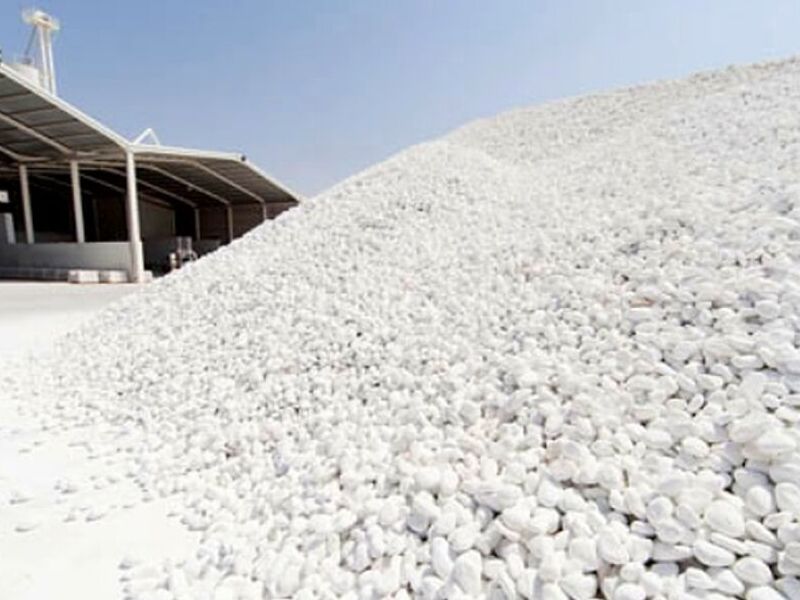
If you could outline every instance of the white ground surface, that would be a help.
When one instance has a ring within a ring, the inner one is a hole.
[[[128,481],[111,481],[97,474],[110,462],[96,453],[84,441],[104,436],[102,431],[85,431],[43,436],[34,432],[35,424],[18,416],[14,406],[4,400],[0,406],[0,598],[6,600],[71,599],[102,599],[120,597],[124,587],[119,566],[123,557],[152,556],[154,552],[164,558],[184,555],[196,542],[195,537],[170,517],[170,499],[142,503],[129,500],[138,497],[139,490]],[[56,283],[0,282],[0,363],[48,351],[55,339],[75,329],[105,306],[137,289],[134,285],[79,285]],[[57,486],[66,481],[76,489],[65,501]],[[25,502],[10,503],[11,496],[19,491],[36,498]],[[26,520],[33,529],[20,533],[16,528]],[[91,503],[84,501],[87,493],[93,494]]]
[[[0,281],[0,358],[14,357],[46,349],[55,338],[75,328],[100,309],[115,300],[129,294],[136,289],[136,285],[80,285],[65,283]]]

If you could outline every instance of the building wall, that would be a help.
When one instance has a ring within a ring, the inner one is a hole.
[[[70,242],[75,241],[75,225],[71,194],[70,190],[44,186],[37,175],[31,174],[30,178],[31,202],[31,208],[35,233],[35,242]]]
[[[25,235],[24,230],[21,204],[18,180],[10,177],[0,178],[0,190],[8,191],[9,203],[5,204],[0,204],[0,213],[10,214],[12,219],[16,240],[24,240]]]
[[[215,207],[200,208],[199,212],[200,216],[200,223],[201,239],[217,239],[224,242],[227,241],[227,224],[225,210],[224,206]]]
[[[110,269],[127,270],[130,265],[130,244],[126,242],[102,242],[93,244],[61,243],[11,244],[3,246],[0,252],[0,267],[25,268],[23,267],[78,269]]]
[[[91,206],[89,211],[84,210],[86,223],[87,241],[121,241],[127,239],[127,229],[126,210],[124,198],[117,195],[110,195],[94,195],[89,202]]]
[[[254,204],[252,205],[243,205],[234,207],[234,233],[235,237],[239,237],[251,229],[261,224],[263,220],[262,208],[260,204]]]
[[[154,203],[140,200],[139,204],[140,212],[140,223],[142,239],[144,240],[157,238],[170,237],[175,235],[175,212],[172,208],[164,207]]]
[[[226,210],[225,206],[200,208],[201,222],[201,239],[217,239],[227,242],[228,234]],[[237,205],[233,206],[234,237],[239,237],[251,229],[261,224],[263,220],[261,204]]]

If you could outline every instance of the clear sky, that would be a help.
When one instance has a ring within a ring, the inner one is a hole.
[[[472,119],[512,108],[572,95],[687,74],[694,71],[800,53],[800,0],[203,0],[43,0],[37,5],[61,19],[62,27],[55,44],[59,94],[105,124],[132,138],[148,125],[154,127],[164,144],[243,152],[258,165],[297,190],[310,195],[408,145],[430,139]],[[24,48],[28,33],[18,14],[29,2],[0,1],[0,42],[6,61]]]

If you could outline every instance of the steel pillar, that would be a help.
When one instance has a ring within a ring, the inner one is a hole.
[[[34,232],[32,216],[30,190],[27,166],[22,163],[19,167],[20,184],[21,189],[25,235],[25,242],[29,244],[34,244]]]
[[[135,158],[133,152],[127,151],[126,157],[127,201],[127,215],[128,235],[131,253],[131,260],[130,277],[133,282],[140,283],[144,281],[144,270],[143,249],[141,239]]]
[[[73,208],[75,224],[76,239],[78,243],[85,243],[85,237],[84,220],[80,179],[79,166],[77,161],[73,160],[70,163],[70,169],[72,190]]]

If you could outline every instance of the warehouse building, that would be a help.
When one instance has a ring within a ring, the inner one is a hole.
[[[161,146],[153,133],[131,142],[56,96],[53,79],[48,87],[46,74],[28,64],[7,64],[0,61],[0,277],[67,279],[72,272],[88,279],[144,281],[148,271],[166,271],[177,257],[205,254],[298,203],[299,197],[238,154]]]

